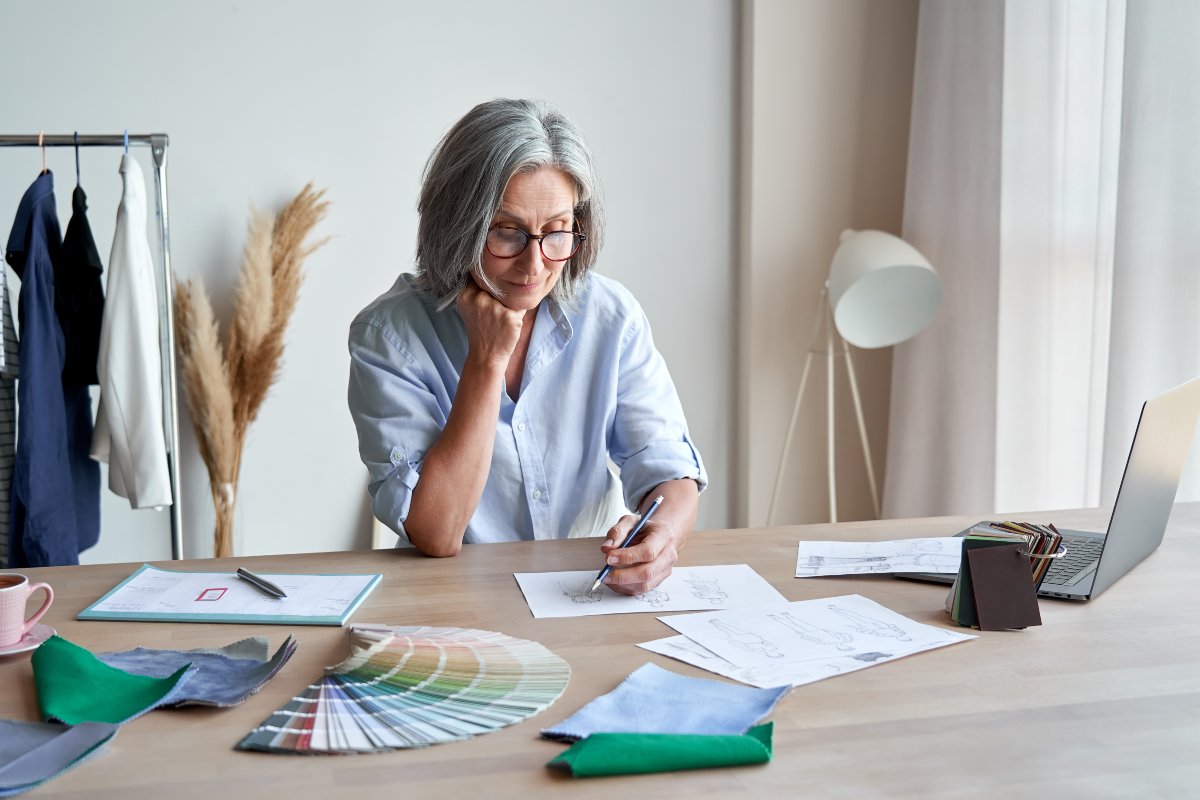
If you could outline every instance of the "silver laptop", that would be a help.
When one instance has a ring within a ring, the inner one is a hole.
[[[1084,600],[1098,596],[1154,551],[1162,541],[1200,413],[1200,378],[1195,378],[1144,403],[1106,533],[1060,529],[1068,553],[1052,565],[1042,583],[1039,596]],[[908,572],[900,577],[946,583],[953,583],[954,575]]]

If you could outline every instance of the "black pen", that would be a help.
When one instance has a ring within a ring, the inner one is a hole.
[[[244,569],[239,567],[236,572],[236,575],[265,593],[275,598],[286,598],[287,596],[280,587],[271,582]]]
[[[645,511],[635,526],[626,537],[617,549],[621,549],[630,545],[636,536],[650,519],[662,503],[664,498],[660,494]],[[606,564],[599,574],[596,580],[592,586],[590,592],[595,592],[612,569],[612,565]]]

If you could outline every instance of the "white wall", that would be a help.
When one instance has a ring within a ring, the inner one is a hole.
[[[733,225],[736,6],[732,0],[397,3],[252,2],[191,4],[128,0],[121,2],[7,3],[0,12],[0,29],[7,31],[0,77],[4,132],[168,132],[173,257],[177,277],[203,279],[223,320],[228,317],[249,204],[276,208],[309,180],[328,190],[332,213],[318,232],[335,238],[311,259],[285,354],[286,366],[250,433],[243,464],[235,552],[243,554],[332,550],[368,546],[370,520],[354,429],[346,408],[346,331],[353,315],[411,265],[416,226],[415,201],[424,160],[444,130],[475,103],[496,96],[536,96],[556,102],[585,131],[599,164],[610,210],[609,240],[598,270],[627,284],[645,305],[709,470],[712,486],[702,499],[699,527],[724,527],[731,523],[734,326]],[[169,558],[166,514],[131,511],[105,493],[101,544],[83,556],[89,562]],[[181,416],[186,556],[210,556],[213,515],[203,466],[184,409]],[[83,174],[99,249],[107,257],[119,188],[117,151],[84,151]],[[0,221],[7,227],[21,194],[41,166],[35,150],[0,152]],[[68,219],[74,160],[69,150],[50,151],[63,227]]]

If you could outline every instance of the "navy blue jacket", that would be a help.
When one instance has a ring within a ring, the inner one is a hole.
[[[62,377],[65,355],[64,337],[55,314],[54,261],[60,257],[61,239],[50,172],[40,174],[21,199],[7,249],[7,260],[21,279],[18,313],[20,324],[20,369],[17,382],[18,434],[12,486],[9,567],[77,564],[79,552],[97,543],[99,533],[99,466],[90,460],[91,410],[86,387],[64,392]]]

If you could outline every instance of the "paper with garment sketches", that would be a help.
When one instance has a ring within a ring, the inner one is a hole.
[[[139,570],[77,616],[81,620],[116,620],[342,625],[382,579],[380,574],[288,574],[262,573],[261,577],[278,585],[287,594],[286,598],[272,598],[231,572],[184,572],[143,565]]]
[[[800,541],[798,548],[796,577],[806,577],[903,572],[958,573],[962,551],[962,539],[958,537],[937,537],[874,542],[816,541]]]
[[[783,606],[738,609],[658,618],[684,635],[689,642],[679,643],[677,637],[646,643],[640,646],[755,686],[801,685],[976,637],[919,623],[856,594],[791,603]],[[693,644],[715,657],[705,657]]]
[[[625,613],[705,610],[730,608],[749,605],[782,604],[788,601],[747,564],[699,567],[676,567],[668,578],[652,591],[636,596],[621,595],[602,585],[594,594],[590,591],[599,570],[514,574],[535,618],[580,616]]]

